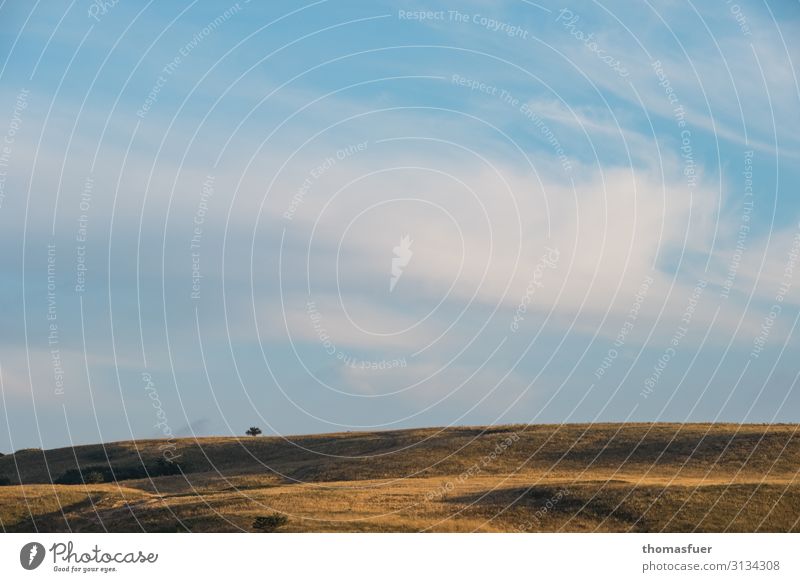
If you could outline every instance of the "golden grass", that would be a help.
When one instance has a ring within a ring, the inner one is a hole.
[[[0,519],[6,531],[250,531],[254,517],[278,512],[289,516],[285,531],[800,531],[800,443],[795,425],[601,425],[473,427],[293,437],[293,444],[278,438],[209,438],[177,442],[186,475],[124,481],[117,484],[50,486],[47,468],[54,477],[75,466],[76,455],[82,468],[104,462],[107,453],[113,465],[124,466],[158,458],[160,441],[127,442],[42,452],[30,451],[16,454],[23,485],[0,487]],[[15,478],[13,458],[0,457],[0,475]]]

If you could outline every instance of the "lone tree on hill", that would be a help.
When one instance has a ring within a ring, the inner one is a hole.
[[[251,427],[246,431],[246,435],[255,437],[261,434],[262,432],[260,428],[256,427]]]

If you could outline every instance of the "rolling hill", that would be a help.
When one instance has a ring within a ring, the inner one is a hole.
[[[383,532],[642,531],[800,531],[800,438],[797,425],[658,424],[532,425],[439,428],[283,437],[204,438],[175,440],[176,465],[162,461],[163,440],[141,440],[40,451],[29,448],[0,458],[0,514],[3,531],[163,531],[253,531],[256,517],[267,517],[268,528],[284,532],[378,531]]]

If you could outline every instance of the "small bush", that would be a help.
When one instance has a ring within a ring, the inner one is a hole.
[[[87,471],[83,476],[84,482],[88,484],[92,484],[101,483],[105,482],[105,477],[103,473],[99,471]]]
[[[288,519],[285,515],[278,513],[274,513],[267,516],[260,516],[255,519],[252,525],[253,529],[263,532],[273,532],[288,523]]]
[[[3,475],[0,475],[0,486],[8,486],[12,485],[12,483],[11,479]]]

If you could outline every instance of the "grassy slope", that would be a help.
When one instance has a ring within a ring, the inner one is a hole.
[[[0,487],[0,519],[5,530],[80,531],[230,531],[249,530],[254,517],[278,511],[287,513],[290,522],[280,531],[511,531],[519,529],[530,531],[800,531],[800,438],[795,425],[608,424],[551,426],[432,429],[294,437],[291,443],[278,438],[210,438],[177,441],[184,475],[87,485],[50,485],[51,480],[71,468],[109,463],[120,468],[157,460],[161,441],[126,442],[46,451],[25,451],[0,458],[0,474],[17,481],[17,466],[23,485]]]

